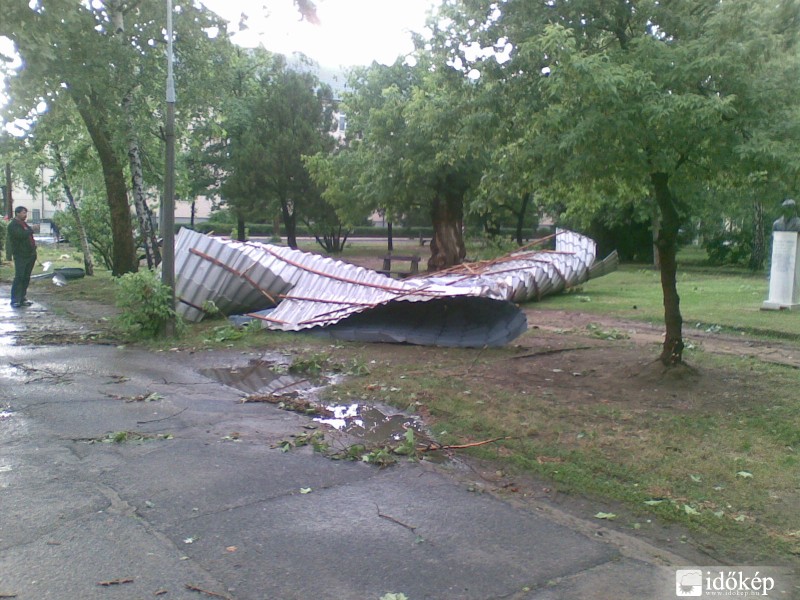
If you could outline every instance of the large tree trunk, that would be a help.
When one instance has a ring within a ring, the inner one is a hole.
[[[387,250],[392,253],[393,250],[393,226],[392,221],[387,221]]]
[[[134,134],[135,128],[132,113],[132,99],[129,93],[123,99],[123,108],[127,119],[128,135],[128,153],[129,165],[131,173],[132,191],[136,213],[148,267],[153,270],[161,261],[161,257],[158,243],[147,206],[144,189],[144,179],[138,140]]]
[[[428,271],[437,271],[455,265],[460,264],[466,255],[462,232],[463,218],[463,197],[459,194],[445,192],[438,194],[433,203],[431,212],[433,228],[433,236],[430,243],[431,256],[428,262]]]
[[[656,245],[660,267],[665,319],[666,333],[660,360],[666,366],[672,366],[682,363],[682,353],[684,346],[682,339],[682,317],[680,311],[680,301],[676,283],[677,263],[676,259],[678,234],[680,222],[672,194],[669,188],[669,176],[665,173],[653,173],[650,178],[654,188],[656,201],[661,214],[661,221]]]
[[[754,199],[753,204],[753,245],[748,267],[755,272],[763,269],[766,258],[766,245],[764,229],[764,215],[763,204],[760,199]]]
[[[86,92],[70,87],[70,94],[86,126],[98,155],[102,167],[110,213],[113,245],[112,258],[112,275],[119,276],[129,272],[136,272],[138,268],[132,230],[132,223],[123,165],[115,153],[109,131],[104,120],[106,112],[93,91]]]
[[[60,152],[58,145],[54,144],[53,148],[56,161],[56,165],[67,200],[70,211],[75,221],[78,232],[81,247],[84,258],[84,269],[87,276],[94,276],[93,260],[88,238],[85,231],[78,208],[70,187],[67,174],[66,167],[63,157]]]

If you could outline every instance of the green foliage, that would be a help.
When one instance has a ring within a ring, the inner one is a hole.
[[[702,246],[707,250],[709,264],[717,266],[726,265],[746,265],[751,257],[753,239],[752,230],[740,230],[736,231],[720,231],[706,238]]]
[[[114,266],[113,237],[110,223],[111,215],[107,203],[98,195],[88,195],[81,199],[78,209],[79,215],[93,253],[100,257],[105,267],[114,273]],[[63,237],[77,250],[81,251],[81,242],[75,220],[70,211],[56,213],[54,219]]]
[[[230,324],[221,325],[213,328],[210,333],[204,340],[204,344],[219,344],[243,339],[251,335],[262,331],[261,325],[258,320],[254,320],[240,327]]]
[[[290,439],[283,440],[279,443],[279,447],[282,452],[287,452],[294,448],[306,446],[311,446],[315,452],[325,453],[329,448],[329,444],[325,440],[324,432],[319,431],[315,431],[302,434],[292,435]]]
[[[117,305],[122,311],[118,319],[118,324],[124,335],[139,339],[148,339],[157,337],[162,331],[168,320],[175,319],[179,333],[184,329],[185,325],[175,312],[172,302],[172,293],[169,287],[162,283],[155,272],[148,270],[143,270],[136,273],[125,274],[117,279]]]
[[[0,219],[0,260],[2,260],[3,253],[4,253],[6,237],[7,237],[7,229],[8,223],[4,219]]]
[[[300,373],[319,374],[329,366],[329,359],[327,353],[321,352],[295,358],[289,368],[289,372],[294,373]]]
[[[360,457],[363,462],[377,465],[381,467],[386,467],[396,463],[398,456],[405,456],[414,457],[416,451],[414,430],[408,428],[401,443],[391,446],[385,446],[373,449],[365,453]]]

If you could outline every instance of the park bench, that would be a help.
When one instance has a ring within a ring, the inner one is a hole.
[[[416,255],[408,255],[404,256],[400,255],[393,255],[392,253],[388,253],[383,258],[383,267],[378,272],[388,276],[401,277],[406,277],[412,275],[418,274],[419,268],[420,257]],[[411,265],[408,271],[392,271],[392,262],[407,262]]]

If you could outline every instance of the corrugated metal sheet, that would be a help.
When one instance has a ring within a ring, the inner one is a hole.
[[[310,253],[275,245],[225,240],[182,229],[176,239],[176,292],[179,314],[190,321],[200,321],[206,302],[212,302],[225,314],[251,313],[275,306],[268,315],[259,317],[267,328],[288,331],[330,327],[328,334],[339,337],[462,346],[501,345],[521,334],[526,328],[524,317],[512,302],[521,302],[563,290],[588,278],[595,252],[594,242],[573,232],[558,232],[556,252],[522,252],[490,262],[467,265],[442,273],[399,281],[362,267]]]
[[[501,258],[480,263],[470,263],[451,268],[444,272],[424,277],[430,281],[451,286],[474,285],[476,281],[484,282],[507,300],[519,303],[540,299],[545,296],[555,294],[585,282],[590,276],[590,268],[596,259],[596,243],[591,239],[571,231],[557,230],[555,237],[555,251],[535,250],[516,252]]]

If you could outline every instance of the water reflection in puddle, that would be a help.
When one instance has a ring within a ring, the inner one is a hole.
[[[395,413],[394,409],[361,403],[326,405],[317,398],[324,386],[335,382],[337,376],[321,374],[312,378],[306,375],[287,373],[288,364],[285,359],[268,360],[258,359],[250,361],[246,366],[210,368],[202,370],[202,374],[248,394],[269,395],[277,397],[300,397],[318,408],[314,421],[334,428],[342,432],[359,438],[368,444],[382,444],[403,441],[409,428],[422,435],[423,427],[419,417]]]
[[[253,360],[247,366],[210,368],[201,370],[202,374],[214,379],[223,384],[249,394],[267,394],[284,395],[309,389],[320,385],[321,381],[313,381],[307,377],[286,373],[286,364],[262,360]]]
[[[419,434],[423,430],[418,417],[399,414],[389,414],[389,410],[382,410],[374,406],[357,404],[324,406],[334,416],[317,417],[312,420],[326,424],[346,433],[357,436],[371,443],[381,444],[393,441],[403,441],[407,429],[412,429]]]

